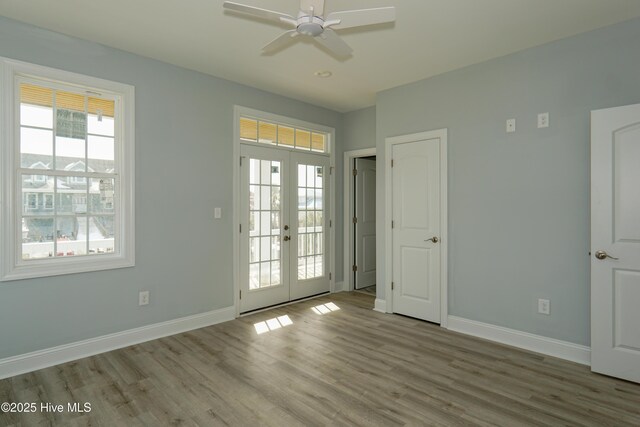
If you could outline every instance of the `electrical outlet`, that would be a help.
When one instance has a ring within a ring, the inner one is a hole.
[[[538,313],[541,314],[550,315],[550,301],[547,299],[538,299]]]
[[[149,305],[149,291],[140,291],[139,294],[139,306]]]
[[[549,114],[547,111],[546,113],[542,113],[538,114],[538,122],[537,127],[540,128],[548,128],[549,126]]]
[[[508,119],[506,122],[506,132],[509,133],[514,133],[516,130],[516,119]]]

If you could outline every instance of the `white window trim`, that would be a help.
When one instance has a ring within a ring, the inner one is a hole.
[[[44,195],[43,193],[43,208],[47,210],[53,210],[54,206],[54,195],[45,193]],[[47,199],[49,199],[51,200],[50,207],[47,206]]]
[[[135,91],[133,86],[0,57],[0,124],[9,124],[0,126],[0,175],[2,183],[0,189],[0,281],[5,281],[129,267],[135,266],[135,196],[134,192],[135,138]],[[119,138],[120,143],[116,143],[116,160],[119,165],[119,184],[116,190],[120,195],[116,210],[116,240],[118,247],[115,253],[96,256],[63,257],[24,261],[20,258],[22,241],[21,228],[22,195],[14,171],[15,159],[19,159],[18,126],[15,107],[19,94],[19,89],[15,83],[17,76],[29,77],[52,82],[63,82],[62,86],[89,88],[99,93],[118,95],[121,101],[115,103],[122,119],[117,125],[116,134],[126,137],[126,143],[122,143],[123,137]]]
[[[25,209],[28,210],[37,210],[38,208],[38,193],[30,192],[26,193],[25,204]],[[35,196],[35,206],[32,207],[30,204],[30,200],[31,196]]]

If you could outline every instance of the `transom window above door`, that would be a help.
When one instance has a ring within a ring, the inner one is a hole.
[[[319,153],[329,153],[328,135],[310,130],[247,117],[240,117],[239,124],[239,132],[241,140],[283,147]]]

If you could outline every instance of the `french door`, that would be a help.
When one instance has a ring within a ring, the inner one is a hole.
[[[330,291],[328,268],[328,248],[329,160],[327,156],[241,144],[241,190],[240,287],[240,312],[245,312]]]

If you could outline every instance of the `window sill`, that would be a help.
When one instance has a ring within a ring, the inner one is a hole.
[[[117,255],[102,255],[99,260],[93,257],[48,259],[37,261],[32,261],[8,268],[5,274],[0,277],[0,281],[10,281],[63,275],[117,269],[136,266],[133,257],[125,257]]]

